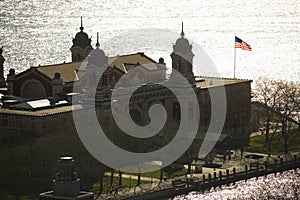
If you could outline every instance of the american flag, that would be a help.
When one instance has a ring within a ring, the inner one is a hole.
[[[252,51],[252,50],[251,46],[239,38],[235,36],[235,48],[241,48],[243,50]]]

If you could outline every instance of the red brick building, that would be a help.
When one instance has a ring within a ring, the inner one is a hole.
[[[16,75],[12,69],[6,79],[8,90],[8,94],[18,97],[23,101],[27,99],[41,99],[57,97],[62,94],[73,93],[73,86],[76,81],[80,81],[84,83],[82,89],[88,89],[89,78],[93,78],[93,70],[97,70],[97,61],[108,66],[99,82],[95,99],[103,102],[107,100],[104,104],[109,104],[110,94],[118,80],[124,75],[137,66],[141,66],[135,73],[129,74],[131,81],[135,81],[135,77],[141,77],[145,81],[154,84],[149,84],[133,96],[130,108],[134,114],[132,116],[138,124],[144,124],[148,122],[148,111],[153,102],[161,102],[165,107],[169,115],[176,120],[180,120],[180,106],[176,99],[172,97],[166,89],[159,87],[159,83],[167,79],[165,64],[162,58],[157,62],[147,56],[143,53],[139,53],[110,57],[105,56],[104,51],[99,48],[99,42],[97,41],[96,48],[92,52],[91,41],[81,25],[80,31],[73,40],[73,46],[71,47],[72,57],[72,62],[43,66],[32,67]],[[209,93],[209,89],[214,90],[215,88],[224,87],[226,92],[226,101],[227,107],[225,123],[222,132],[220,147],[227,149],[236,149],[247,145],[250,137],[250,118],[251,80],[246,80],[206,77],[195,77],[193,71],[193,57],[192,46],[184,36],[183,30],[181,36],[173,46],[173,52],[171,53],[172,63],[172,69],[178,71],[189,81],[197,96],[201,114],[199,125],[199,133],[197,138],[201,140],[211,122],[211,98]],[[0,107],[0,129],[5,131],[16,132],[24,131],[38,133],[46,131],[46,127],[53,130],[62,126],[61,121],[68,119],[72,121],[71,112],[73,108],[59,104],[52,103],[45,108],[31,109],[24,111],[28,106],[14,102],[14,106]],[[78,71],[84,71],[87,75],[79,80]],[[189,111],[193,112],[193,105],[190,105]],[[84,57],[89,54],[88,59],[84,61]],[[109,116],[108,124],[113,121]],[[46,111],[43,115],[39,113]],[[30,125],[27,123],[30,119]],[[99,113],[103,112],[103,108]]]
[[[18,74],[14,74],[13,69],[8,76],[7,82],[9,90],[9,94],[21,97],[28,98],[39,98],[52,97],[59,93],[71,93],[73,89],[74,82],[78,80],[77,73],[80,70],[85,70],[86,61],[76,62],[65,63],[43,66],[32,67]],[[150,63],[154,65],[157,63],[143,53],[135,53],[137,54],[123,55],[109,58],[108,63],[110,67],[104,72],[102,79],[102,84],[107,86],[111,85],[114,80],[117,81],[122,75],[126,73],[138,63],[141,65],[146,64],[148,67]],[[146,67],[144,69],[147,71],[152,70],[152,77],[153,81],[158,80],[161,76],[161,72],[154,69],[150,69]]]

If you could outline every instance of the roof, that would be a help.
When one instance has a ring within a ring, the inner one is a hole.
[[[69,62],[71,63],[66,63],[51,65],[44,66],[40,66],[36,67],[37,72],[38,71],[48,78],[51,79],[53,78],[56,72],[59,72],[61,75],[62,80],[63,78],[63,82],[71,82],[76,80],[77,78],[77,72],[80,68],[83,63],[84,62]]]
[[[195,77],[196,79],[196,86],[203,89],[208,88],[220,86],[225,85],[235,84],[239,83],[252,82],[252,80],[240,79],[227,78],[211,77],[197,76],[199,77]]]
[[[142,52],[138,52],[138,53],[133,54],[110,57],[108,60],[108,62],[110,66],[114,66],[114,65],[119,69],[125,73],[129,70],[131,69],[137,64],[143,65],[145,68],[150,70],[157,69],[156,62],[154,60],[147,56]]]
[[[70,104],[65,100],[63,100],[56,102],[55,102],[53,106],[51,105],[51,101],[48,99],[38,99],[40,100],[36,100],[24,102],[16,104],[10,106],[11,109],[26,110],[36,110],[49,108],[54,106],[61,106]]]
[[[83,62],[74,62],[57,64],[51,65],[32,67],[32,69],[35,69],[49,79],[53,78],[56,72],[60,72],[63,82],[72,82],[76,80],[77,80],[77,72],[81,69],[85,69],[86,62],[85,61]],[[152,59],[141,52],[138,52],[138,53],[126,55],[121,55],[113,57],[109,57],[108,62],[109,66],[115,66],[120,70],[125,73],[138,63],[148,70],[152,70],[157,69],[156,63],[157,62]],[[83,66],[83,68],[80,67]]]
[[[16,115],[23,116],[39,117],[51,115],[59,114],[73,111],[82,109],[82,106],[80,105],[72,105],[68,106],[65,106],[52,108],[39,110],[35,111],[31,111],[15,110],[7,108],[1,108],[0,106],[0,114]]]

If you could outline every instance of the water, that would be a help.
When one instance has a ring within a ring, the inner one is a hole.
[[[295,171],[287,171],[277,175],[271,174],[266,177],[259,177],[257,181],[256,178],[249,179],[247,182],[243,181],[238,181],[235,185],[225,186],[201,193],[193,192],[185,196],[179,196],[174,198],[174,200],[193,200],[197,199],[206,200],[211,200],[246,199],[296,199],[300,199],[300,170]]]
[[[51,1],[27,0],[0,0],[0,45],[4,45],[4,55],[6,59],[5,75],[10,68],[15,68],[18,73],[32,65],[60,63],[64,61],[70,61],[70,49],[72,39],[79,30],[80,22],[80,16],[83,16],[85,30],[92,38],[93,46],[95,42],[96,32],[100,32],[100,43],[106,43],[101,46],[109,55],[121,54],[123,49],[139,50],[144,51],[149,49],[147,41],[138,39],[133,43],[124,42],[115,46],[109,41],[112,37],[134,29],[147,29],[152,28],[175,31],[180,32],[181,21],[183,21],[186,35],[193,43],[197,43],[209,55],[219,71],[220,76],[227,77],[233,77],[233,47],[235,34],[250,44],[253,48],[253,52],[243,51],[237,48],[237,77],[257,80],[259,76],[292,80],[299,80],[300,74],[300,59],[299,52],[300,46],[299,27],[300,21],[299,0],[257,1],[225,1],[221,0],[209,1],[188,0],[184,1],[178,0],[154,0],[150,1],[140,0],[114,0],[106,1],[102,0],[76,1],[55,0]],[[166,49],[148,51],[157,61],[162,55],[169,62],[169,56],[172,50],[172,44],[176,38],[166,39],[157,40],[157,43],[163,43]],[[195,65],[195,74],[213,75]]]
[[[179,37],[181,23],[183,20],[186,36],[195,44],[200,45],[213,61],[222,77],[233,77],[233,55],[234,38],[235,34],[252,46],[253,52],[243,51],[237,48],[237,77],[256,80],[261,76],[298,81],[300,76],[300,59],[299,52],[300,46],[299,27],[300,21],[299,0],[282,0],[272,1],[264,0],[254,1],[244,0],[238,1],[230,0],[226,1],[220,0],[210,1],[188,0],[154,0],[150,1],[140,0],[91,0],[87,1],[79,0],[75,1],[61,0],[44,1],[34,0],[0,0],[0,46],[4,45],[5,69],[5,75],[11,67],[20,72],[31,66],[59,63],[71,60],[70,50],[72,39],[79,30],[80,22],[80,16],[83,16],[85,30],[92,38],[93,45],[95,45],[96,32],[100,32],[100,43],[107,54],[114,55],[124,53],[124,48],[128,51],[145,51],[155,58],[164,57],[169,65],[170,61],[169,56],[172,50],[172,43]],[[246,183],[242,182],[230,187],[224,187],[201,194],[194,193],[175,199],[221,199],[234,198],[239,199],[243,197],[256,198],[260,195],[265,195],[265,187],[270,188],[269,193],[275,196],[292,192],[289,184],[298,186],[299,195],[299,173],[289,172],[277,177],[270,176],[266,179],[252,180]],[[131,37],[128,31],[152,28],[178,32],[178,36],[169,38],[160,38],[160,34],[152,36],[158,38],[156,42],[166,47],[162,49],[151,49],[147,41],[138,38],[133,42],[126,41],[126,37]],[[115,44],[111,38],[120,34],[125,34],[125,40],[120,44]],[[195,74],[210,75],[208,70],[203,72],[199,66],[195,66]]]

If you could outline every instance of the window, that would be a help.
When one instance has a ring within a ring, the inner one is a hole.
[[[8,118],[5,116],[3,116],[2,119],[2,127],[8,127]]]
[[[42,128],[43,130],[47,129],[47,119],[44,118],[42,122]]]
[[[35,128],[35,118],[31,118],[30,125],[30,129],[34,130]]]
[[[16,117],[16,121],[15,119],[16,123],[16,127],[19,128],[23,128],[23,121],[22,117]]]
[[[22,88],[21,91],[21,97],[27,97],[25,98],[32,97],[30,98],[41,97],[46,97],[46,93],[44,88],[42,84],[40,82],[36,81],[30,81],[26,83],[25,83]]]
[[[14,117],[9,117],[9,126],[13,128],[14,128],[14,120],[15,122]]]
[[[176,101],[173,105],[173,117],[177,119],[180,119],[181,114],[180,111],[180,104],[177,102]]]
[[[193,103],[191,102],[189,102],[188,107],[188,113],[190,118],[193,118]]]
[[[137,125],[141,126],[145,125],[143,124],[142,115],[140,111],[136,109],[132,109],[131,111],[130,109],[130,115],[132,118],[132,119]]]

